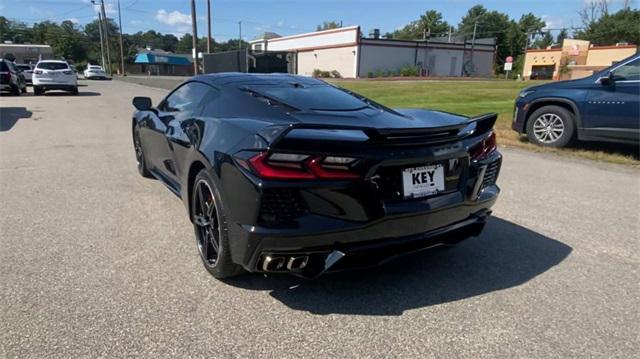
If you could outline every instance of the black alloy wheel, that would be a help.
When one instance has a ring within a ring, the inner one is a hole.
[[[196,182],[193,191],[193,222],[195,226],[197,246],[202,259],[206,267],[214,269],[217,263],[220,251],[220,223],[215,199],[211,188],[206,179],[201,179]]]
[[[216,278],[220,279],[235,276],[243,272],[243,268],[232,261],[229,246],[229,240],[223,206],[220,200],[220,196],[207,172],[203,169],[198,173],[193,184],[191,194],[191,211],[197,247],[206,270]]]
[[[146,164],[143,150],[140,139],[139,130],[137,126],[135,126],[133,132],[133,137],[134,147],[138,170],[141,176],[145,178],[153,178],[152,174],[149,171],[146,166]]]

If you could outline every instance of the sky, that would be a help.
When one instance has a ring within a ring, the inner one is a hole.
[[[445,20],[455,26],[470,7],[480,3],[488,9],[506,13],[512,18],[519,19],[522,14],[531,12],[545,20],[549,28],[579,27],[581,23],[577,13],[589,0],[443,0],[439,1],[399,0],[212,0],[212,36],[218,41],[225,41],[231,38],[238,38],[239,26],[238,22],[242,21],[242,37],[247,41],[268,30],[283,35],[290,35],[314,31],[316,26],[324,21],[332,20],[342,22],[344,26],[359,25],[366,35],[372,28],[379,28],[382,33],[391,32],[416,19],[427,10],[433,9],[441,12]],[[191,32],[190,0],[120,0],[123,33],[151,30],[179,35]],[[57,21],[70,20],[82,25],[97,18],[96,9],[89,0],[0,0],[0,15],[30,24],[46,20]],[[199,37],[206,35],[206,0],[196,0]],[[108,17],[117,18],[117,0],[104,0]],[[610,11],[616,11],[623,6],[623,0],[610,0]],[[631,8],[637,8],[639,0],[630,0]]]

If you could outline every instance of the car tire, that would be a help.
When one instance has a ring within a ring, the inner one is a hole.
[[[22,89],[21,88],[21,93],[24,94],[28,93],[27,92],[27,88],[26,83]]]
[[[43,94],[43,90],[39,87],[37,86],[33,86],[34,95],[37,96],[39,96]]]
[[[21,91],[19,87],[19,86],[16,85],[12,87],[12,94],[15,96],[19,96],[21,95]]]
[[[207,171],[203,169],[197,174],[192,186],[190,197],[191,215],[198,252],[206,270],[217,279],[221,279],[236,276],[244,272],[243,268],[232,261],[229,246],[229,237],[225,213],[220,194]]]
[[[573,142],[575,135],[575,122],[574,115],[569,111],[563,107],[552,105],[541,107],[532,113],[528,118],[526,128],[526,133],[530,142],[543,146],[554,147],[558,148],[567,146]]]
[[[150,172],[147,167],[146,161],[140,139],[139,130],[138,126],[134,126],[133,131],[133,141],[134,149],[136,157],[138,171],[141,176],[145,178],[154,178]]]
[[[79,93],[78,87],[77,86],[73,88],[71,92],[72,95],[77,96]]]

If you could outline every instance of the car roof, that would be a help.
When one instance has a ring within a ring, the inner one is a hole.
[[[280,73],[264,74],[231,72],[219,73],[193,76],[190,80],[201,81],[219,87],[233,87],[257,85],[270,85],[272,86],[298,84],[305,86],[322,85],[326,82],[313,78],[304,76]]]
[[[42,60],[37,63],[40,63],[48,62],[53,63],[61,63],[68,64],[68,62],[67,61],[59,60]]]

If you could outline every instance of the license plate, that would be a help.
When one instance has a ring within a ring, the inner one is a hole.
[[[442,165],[438,164],[439,165],[434,165],[404,169],[402,173],[403,181],[403,193],[405,198],[415,198],[428,196],[436,194],[445,190],[444,169]]]

